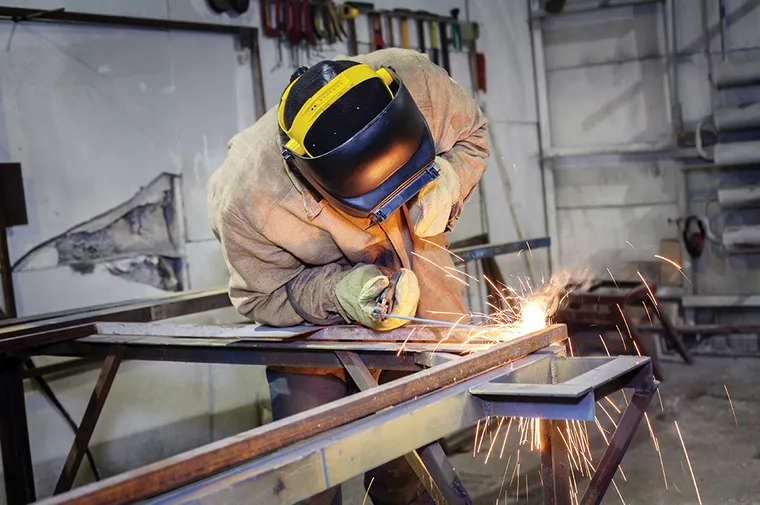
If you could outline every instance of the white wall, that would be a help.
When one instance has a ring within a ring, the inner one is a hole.
[[[246,53],[239,53],[232,36],[50,24],[0,22],[0,40],[6,49],[0,52],[0,160],[21,161],[31,224],[10,230],[12,262],[37,245],[131,198],[157,175],[164,172],[180,176],[182,239],[187,287],[195,289],[226,283],[227,273],[205,219],[205,181],[224,158],[227,139],[254,120],[251,75]],[[260,421],[257,404],[268,398],[261,368],[217,365],[126,363],[118,376],[93,439],[96,457],[105,475],[119,472],[254,426]],[[489,92],[479,97],[487,112],[507,171],[500,173],[492,159],[486,177],[486,195],[492,243],[545,236],[538,154],[537,122],[526,5],[521,1],[471,0],[471,19],[482,22],[479,49],[487,55]],[[84,276],[65,266],[20,272],[14,275],[22,315],[159,294],[156,288],[114,277],[101,267]],[[17,0],[0,2],[4,5],[91,12],[259,26],[258,2],[251,2],[251,10],[240,18],[211,14],[204,0]],[[40,497],[50,493],[73,436],[39,393],[27,391],[32,449]],[[284,66],[275,68],[277,41],[260,36],[266,107],[274,106],[291,72],[288,47],[283,45]],[[81,416],[98,372],[94,371],[53,382],[52,387],[77,420]],[[443,14],[456,7],[465,15],[465,0],[377,0],[376,7],[424,9]],[[463,237],[480,234],[479,198],[475,197],[457,227],[457,235]],[[451,52],[452,76],[470,88],[467,54]],[[505,275],[525,275],[523,259],[500,258]],[[509,216],[505,182],[524,233],[520,238]],[[344,47],[324,48],[319,56],[312,49],[310,63],[345,52]],[[234,320],[229,311],[193,321]],[[546,252],[536,252],[537,270],[546,270]],[[359,41],[368,41],[366,23],[358,22]],[[415,23],[409,23],[411,43],[417,41]],[[89,480],[85,464],[79,478]]]
[[[553,166],[556,189],[558,235],[555,239],[561,266],[569,268],[585,265],[604,278],[607,268],[623,276],[622,263],[655,263],[662,239],[679,239],[678,228],[667,221],[689,212],[704,214],[704,201],[715,194],[716,188],[749,182],[732,174],[688,175],[686,199],[679,208],[678,178],[682,164],[668,152],[654,154],[658,147],[671,145],[673,131],[668,83],[665,33],[663,26],[663,3],[615,8],[547,18],[541,22],[551,145],[544,146]],[[692,131],[697,122],[711,112],[713,107],[699,1],[675,0],[677,48],[677,89],[685,131]],[[757,292],[759,258],[726,258],[710,249],[695,265],[695,280],[704,294]],[[731,59],[760,59],[760,4],[750,0],[727,0],[729,25],[726,38]],[[706,0],[712,59],[718,62],[720,49],[717,0]],[[635,154],[598,154],[613,151],[639,151]],[[741,100],[759,100],[744,93]]]

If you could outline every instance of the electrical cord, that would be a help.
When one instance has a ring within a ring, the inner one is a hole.
[[[47,381],[42,376],[34,376],[32,378],[43,394],[64,419],[76,436],[79,427],[61,403]],[[94,476],[97,481],[101,480],[100,474],[98,470],[93,456],[89,448],[90,447],[86,447],[85,454]],[[26,369],[33,370],[37,368],[32,359],[28,357],[25,361]]]

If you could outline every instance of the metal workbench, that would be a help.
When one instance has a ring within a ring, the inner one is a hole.
[[[8,336],[0,340],[0,402],[9,407],[0,411],[0,433],[8,505],[27,503],[35,499],[23,394],[24,360],[30,356],[53,355],[103,361],[100,374],[53,495],[44,503],[130,503],[141,499],[153,502],[238,503],[259,495],[259,503],[294,503],[397,457],[404,455],[438,503],[472,503],[437,440],[490,416],[539,418],[544,503],[570,503],[571,484],[567,449],[557,431],[565,420],[593,420],[596,401],[624,387],[636,389],[580,503],[599,503],[655,391],[650,359],[641,357],[569,358],[564,356],[565,325],[557,325],[501,344],[489,345],[482,338],[465,345],[456,342],[472,336],[472,330],[418,328],[410,342],[408,327],[381,334],[359,327],[273,329],[254,325],[180,325],[143,322],[224,306],[218,291],[171,296],[155,302],[138,302],[27,322],[30,328],[0,327]],[[80,488],[70,489],[121,362],[126,359],[343,368],[361,392],[320,407]],[[406,377],[378,386],[369,369],[391,369],[411,372]]]

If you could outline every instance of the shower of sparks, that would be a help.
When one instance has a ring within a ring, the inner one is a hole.
[[[690,460],[680,429],[678,425],[677,421],[674,421],[675,426],[684,451],[688,466],[692,479],[698,500],[699,504],[702,505],[702,502],[697,483]]]
[[[667,479],[663,460],[658,439],[655,435],[650,421],[647,413],[644,414],[648,429],[653,442],[654,447],[658,455],[660,463],[664,481],[666,492],[668,489],[668,483]]]
[[[731,409],[735,422],[736,427],[738,428],[738,421],[732,401],[728,390],[726,385],[724,383],[724,388],[730,405]]]
[[[696,288],[696,287],[689,277],[684,273],[682,267],[674,261],[662,256],[658,255],[654,255],[655,258],[659,259],[668,263],[676,268],[679,272],[692,286]]]
[[[631,242],[630,242],[626,240],[626,242],[635,252],[636,250],[636,249]]]
[[[403,342],[397,353],[397,356],[400,356],[405,346],[409,339],[414,333],[417,329],[418,328],[412,328],[412,329],[409,333],[406,338]]]
[[[465,281],[456,276],[451,274],[450,271],[427,258],[413,251],[411,253],[412,255],[421,259],[425,261],[446,273],[446,276],[454,279],[466,286],[469,287],[469,284]]]
[[[627,350],[627,346],[625,342],[625,339],[618,325],[615,325],[616,328],[620,336],[623,346],[624,350]]]
[[[481,420],[479,419],[476,426],[475,437],[473,445],[473,459],[476,455],[477,445],[478,435],[480,427]]]
[[[503,455],[506,445],[511,427],[514,418],[510,417],[508,422],[507,429],[504,436],[504,440],[501,449],[499,457],[500,460],[503,456]]]
[[[659,314],[658,304],[650,287],[643,276],[640,271],[637,271],[637,274],[640,278],[646,287],[650,298],[655,308],[658,312]]]
[[[617,290],[618,289],[619,291],[619,287],[618,284],[609,268],[606,269],[614,284]]]
[[[633,339],[629,325],[626,317],[624,312],[621,307],[620,304],[616,304],[617,307],[620,313],[626,328],[629,337],[633,342]]]
[[[368,486],[367,487],[364,498],[362,502],[362,505],[365,505],[365,503],[367,499],[369,491],[374,480],[374,477],[372,477]]]
[[[506,418],[502,417],[499,422],[496,432],[492,439],[484,464],[488,464],[487,463],[491,455],[494,445],[498,438],[499,432]]]
[[[496,505],[498,505],[501,494],[504,488],[504,484],[506,479],[506,475],[509,467],[509,462],[511,461],[511,457],[510,455],[510,460],[508,461],[504,471],[503,477],[499,491],[498,495],[497,493]],[[506,494],[505,496],[505,505],[506,505]]]
[[[434,246],[448,253],[462,262],[465,262],[465,260],[452,251],[447,248],[425,238],[419,237],[421,241],[422,241],[429,244]]]
[[[600,339],[609,358],[611,356],[610,352],[608,348],[604,339],[600,333],[599,335]]]
[[[480,440],[477,446],[477,453],[479,453],[480,452],[484,437],[485,434],[488,429],[488,425],[490,420],[490,416],[487,416],[484,424],[483,429],[481,433]]]
[[[653,323],[652,319],[647,307],[646,303],[643,301],[642,300],[642,304],[646,313],[650,325],[654,324]]]

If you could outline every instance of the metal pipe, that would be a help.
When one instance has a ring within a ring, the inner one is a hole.
[[[714,160],[717,165],[731,165],[754,164],[760,162],[760,140],[755,141],[738,142],[727,144],[716,144],[714,147]]]
[[[728,61],[727,54],[725,39],[726,19],[725,4],[725,0],[719,0],[719,17],[720,37],[722,60],[724,61]]]
[[[748,129],[760,127],[760,102],[755,102],[732,107],[720,107],[715,109],[713,119],[715,126],[718,131],[726,131]]]

